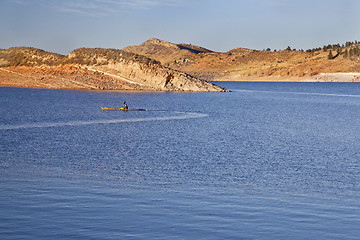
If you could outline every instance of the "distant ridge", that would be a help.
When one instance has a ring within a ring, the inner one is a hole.
[[[353,42],[348,42],[342,45],[339,44],[327,45],[322,48],[316,48],[305,51],[301,50],[294,50],[289,47],[285,50],[272,51],[269,49],[261,51],[242,48],[236,48],[224,53],[212,51],[201,47],[188,44],[176,44],[153,38],[152,38],[137,46],[130,46],[122,50],[143,55],[151,58],[170,68],[178,70],[203,79],[215,81],[306,81],[359,81],[358,78],[338,78],[324,77],[317,77],[319,74],[336,73],[360,72],[360,51],[358,50],[360,45],[357,41]],[[330,51],[335,53],[329,58]]]

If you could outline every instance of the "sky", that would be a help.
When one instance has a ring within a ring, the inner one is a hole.
[[[156,38],[174,43],[185,43],[201,46],[216,51],[225,52],[238,47],[261,50],[266,48],[277,49],[284,49],[288,46],[298,49],[309,49],[329,44],[344,43],[348,41],[360,40],[360,0],[200,0],[0,0],[0,48],[4,49],[17,46],[37,47],[44,50],[63,54],[67,54],[73,50],[82,47],[96,47],[120,49],[132,45],[138,45],[150,38]]]

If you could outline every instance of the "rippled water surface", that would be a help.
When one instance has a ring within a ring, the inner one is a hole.
[[[360,239],[360,83],[235,83],[225,82],[219,84],[233,91],[229,93],[139,93],[0,88],[0,239]],[[100,106],[119,107],[124,100],[133,108],[145,108],[150,111],[136,112],[102,111]]]

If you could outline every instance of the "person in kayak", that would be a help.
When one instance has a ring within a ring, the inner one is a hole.
[[[126,102],[124,102],[124,107],[123,105],[124,110],[128,110],[128,106]]]

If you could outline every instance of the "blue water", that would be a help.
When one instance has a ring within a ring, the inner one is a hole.
[[[360,83],[240,83],[222,82],[221,86],[231,89],[232,93],[151,93],[0,88],[0,239],[360,239]],[[151,111],[135,112],[101,111],[100,106],[118,107],[126,100],[131,108],[145,108]]]

